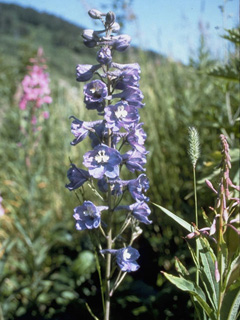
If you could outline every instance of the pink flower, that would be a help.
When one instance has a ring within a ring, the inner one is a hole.
[[[43,50],[39,49],[37,58],[30,59],[30,62],[34,63],[34,65],[28,67],[29,71],[27,75],[24,78],[22,82],[23,94],[19,106],[20,110],[25,110],[27,106],[28,102],[32,101],[35,102],[35,107],[40,108],[44,103],[49,104],[53,101],[50,95],[51,92],[49,86],[49,75],[45,71],[46,66],[42,64],[46,60],[42,58]]]

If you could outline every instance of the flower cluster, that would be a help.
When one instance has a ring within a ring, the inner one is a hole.
[[[88,82],[83,86],[84,102],[88,110],[95,110],[102,119],[88,122],[72,117],[71,131],[75,138],[70,144],[75,146],[89,136],[92,149],[83,155],[83,164],[87,170],[81,169],[72,163],[67,175],[70,183],[65,186],[71,191],[80,188],[87,180],[104,202],[102,206],[97,206],[90,201],[86,201],[81,205],[74,209],[74,216],[77,230],[101,228],[104,237],[109,240],[109,232],[115,212],[121,210],[125,215],[125,221],[123,227],[119,227],[120,234],[131,221],[133,234],[128,244],[124,243],[124,248],[112,249],[114,242],[100,253],[113,254],[120,269],[127,272],[135,271],[140,267],[135,260],[139,257],[138,251],[131,247],[132,239],[142,232],[135,233],[138,223],[150,224],[148,217],[150,213],[150,209],[146,203],[149,199],[145,194],[149,187],[149,183],[146,174],[142,173],[130,180],[121,180],[121,171],[126,169],[133,173],[145,171],[146,158],[147,152],[145,146],[146,134],[140,121],[139,110],[145,105],[142,101],[144,97],[139,87],[140,73],[140,67],[138,63],[122,64],[113,62],[112,57],[115,50],[121,52],[128,48],[131,38],[127,35],[116,35],[120,28],[119,24],[115,20],[114,12],[103,13],[97,10],[90,10],[89,14],[91,18],[100,20],[104,24],[104,29],[99,31],[89,30],[84,30],[82,35],[84,44],[90,48],[98,47],[96,55],[97,65],[78,64],[76,68],[76,81],[81,82]],[[129,192],[133,200],[132,204],[119,206],[125,192]],[[105,224],[102,211],[107,211]],[[124,237],[115,237],[119,239]]]
[[[49,77],[45,70],[46,69],[45,60],[43,56],[43,49],[39,47],[36,59],[31,57],[30,62],[33,64],[30,66],[28,66],[28,74],[23,78],[22,85],[23,93],[18,107],[22,110],[26,109],[28,104],[32,102],[33,104],[31,107],[31,122],[34,126],[37,122],[37,116],[36,109],[40,109],[42,105],[51,103],[52,99],[50,95],[49,81]],[[43,111],[41,116],[46,119],[50,116],[49,115],[48,111]]]

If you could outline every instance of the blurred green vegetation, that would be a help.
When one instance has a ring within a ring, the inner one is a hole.
[[[73,115],[83,120],[94,119],[96,114],[87,112],[83,103],[82,84],[75,82],[75,64],[80,63],[95,63],[95,50],[84,47],[81,40],[81,29],[57,17],[12,5],[0,4],[0,61],[1,65],[0,82],[0,165],[1,193],[5,215],[0,217],[0,302],[5,319],[77,319],[77,315],[81,314],[82,319],[91,319],[85,308],[86,300],[97,315],[101,313],[101,301],[93,247],[87,233],[76,232],[72,216],[74,207],[79,204],[78,198],[64,187],[67,182],[66,173],[71,160],[80,167],[83,155],[89,148],[88,141],[84,141],[80,148],[70,147],[71,136],[69,116]],[[147,173],[151,186],[148,194],[152,202],[162,205],[190,222],[194,220],[194,210],[192,192],[192,173],[187,151],[188,145],[187,136],[188,126],[196,126],[201,140],[201,157],[197,167],[199,203],[206,211],[213,199],[204,185],[204,177],[214,176],[219,158],[219,133],[227,135],[232,152],[233,182],[238,183],[239,139],[239,61],[238,57],[239,29],[226,31],[225,38],[233,43],[232,50],[228,55],[225,65],[220,61],[215,61],[206,47],[203,35],[200,35],[199,50],[186,66],[151,52],[144,52],[135,48],[114,57],[114,61],[127,63],[138,62],[142,70],[140,86],[144,94],[146,106],[140,111],[145,130],[148,135],[147,144],[148,154]],[[128,319],[189,319],[193,319],[193,309],[187,295],[178,291],[163,278],[159,270],[174,271],[174,256],[178,256],[188,266],[190,257],[182,237],[182,230],[152,206],[152,225],[143,226],[144,231],[137,243],[141,256],[139,261],[141,268],[137,273],[127,276],[125,282],[116,294],[112,312],[115,320],[121,319],[126,315]],[[42,125],[41,137],[35,149],[20,132],[22,114],[18,107],[20,83],[26,72],[26,67],[41,45],[44,49],[50,74],[53,103],[49,106],[50,118]],[[79,198],[92,197],[87,187],[80,190]],[[31,169],[26,162],[26,155],[31,153]]]

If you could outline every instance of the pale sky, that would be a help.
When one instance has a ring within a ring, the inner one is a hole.
[[[223,57],[226,44],[225,40],[220,39],[218,36],[224,34],[224,28],[231,28],[239,24],[239,0],[138,0],[133,0],[132,11],[136,17],[136,21],[127,23],[123,31],[132,37],[132,43],[145,49],[151,49],[159,53],[172,57],[173,59],[187,63],[190,52],[195,52],[199,44],[200,27],[206,36],[208,45],[215,57]],[[96,27],[93,23],[92,19],[88,16],[87,11],[92,8],[101,10],[101,3],[106,6],[106,11],[111,9],[112,0],[11,0],[0,0],[0,2],[7,3],[14,3],[26,7],[31,7],[41,12],[45,12],[56,15],[63,18],[68,21],[86,28],[91,28]],[[99,28],[103,27],[99,25]]]

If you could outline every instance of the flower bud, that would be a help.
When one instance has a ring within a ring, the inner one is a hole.
[[[118,33],[120,29],[120,27],[119,23],[116,22],[115,21],[111,27],[112,32],[114,33]]]
[[[101,19],[101,17],[105,15],[106,14],[104,14],[98,10],[94,9],[92,9],[88,11],[89,16],[94,19]]]
[[[114,23],[115,22],[115,18],[116,18],[114,13],[111,11],[109,11],[106,16],[105,22],[105,26],[107,27],[111,27]]]
[[[110,63],[111,63],[112,59],[111,50],[107,47],[102,47],[97,53],[97,60],[100,64],[104,64],[106,65]]]
[[[83,31],[82,36],[84,39],[85,40],[92,40],[97,36],[94,34],[94,30],[88,29],[84,30]]]

